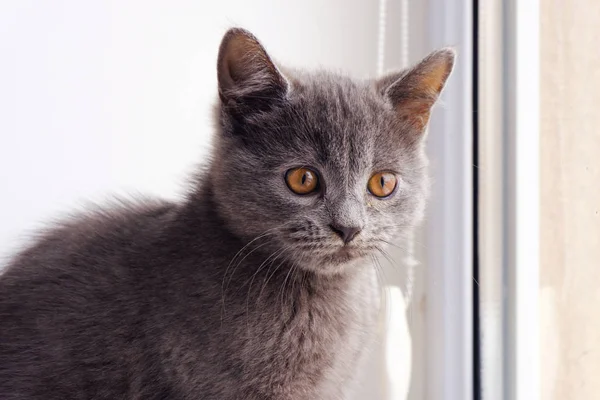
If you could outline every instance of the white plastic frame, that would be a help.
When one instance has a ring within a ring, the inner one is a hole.
[[[473,177],[472,84],[473,76],[472,63],[473,25],[471,0],[429,0],[430,12],[429,26],[431,48],[437,48],[452,45],[457,49],[458,55],[455,68],[441,99],[441,104],[433,114],[429,132],[428,144],[434,181],[433,195],[429,207],[430,218],[427,223],[427,237],[428,299],[427,340],[428,346],[427,399],[438,400],[464,400],[473,398],[473,278],[472,274],[473,268]]]
[[[509,398],[517,400],[540,400],[539,309],[538,305],[539,289],[539,146],[540,142],[539,121],[539,104],[540,54],[539,39],[540,21],[539,0],[507,0],[504,4],[504,52],[505,56],[504,107],[506,148],[504,157],[506,174],[505,191],[506,210],[505,229],[507,291],[505,341],[508,358],[505,362],[506,393]]]
[[[540,25],[539,0],[496,0],[483,3],[480,15],[480,92],[481,112],[479,116],[480,158],[485,169],[480,171],[480,223],[479,227],[480,241],[480,300],[482,340],[482,379],[484,400],[508,399],[523,400],[540,400],[539,318],[538,311],[539,281],[539,72],[539,31]]]

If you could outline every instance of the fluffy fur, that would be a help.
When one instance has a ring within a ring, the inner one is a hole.
[[[89,212],[50,230],[15,257],[0,278],[0,398],[4,400],[104,399],[333,400],[345,398],[372,332],[378,312],[378,291],[372,257],[389,242],[405,235],[421,218],[427,192],[426,160],[423,150],[423,128],[430,110],[452,68],[453,52],[445,50],[433,54],[413,69],[373,81],[357,81],[329,73],[281,72],[251,33],[235,28],[224,36],[218,62],[220,104],[217,110],[218,128],[214,151],[205,173],[199,174],[184,203],[143,202]],[[287,169],[308,165],[319,174],[319,191],[302,197],[292,192],[284,182]],[[377,199],[366,190],[369,177],[377,171],[391,171],[399,178],[397,188],[390,198]],[[345,245],[330,225],[360,227],[357,238]]]

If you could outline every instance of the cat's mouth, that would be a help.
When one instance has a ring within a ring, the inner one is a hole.
[[[327,262],[337,265],[351,262],[363,257],[367,254],[358,247],[345,245],[339,248],[331,253],[325,257]]]
[[[347,246],[342,246],[334,253],[340,256],[345,256],[349,257],[358,256],[358,252],[356,248],[354,248]]]
[[[306,269],[327,275],[339,273],[343,272],[348,267],[352,266],[371,255],[371,251],[367,248],[355,245],[345,245],[341,246],[332,246],[330,247],[306,250],[306,258],[304,258],[307,262],[303,264]]]

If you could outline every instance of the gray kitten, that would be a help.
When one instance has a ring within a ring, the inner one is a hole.
[[[173,399],[256,400],[345,399],[373,330],[378,312],[378,288],[372,257],[389,242],[402,237],[420,220],[428,188],[423,138],[430,111],[451,71],[455,57],[452,50],[435,51],[414,68],[373,81],[357,81],[326,72],[308,73],[278,69],[251,33],[233,28],[223,38],[218,59],[219,104],[216,144],[207,169],[198,175],[182,203],[147,202],[91,211],[43,233],[35,243],[15,257],[0,278],[0,400],[45,399]]]

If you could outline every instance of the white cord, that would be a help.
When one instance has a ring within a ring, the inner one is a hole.
[[[415,259],[414,254],[414,245],[415,243],[414,232],[411,232],[407,240],[406,247],[406,253],[403,261],[406,269],[405,296],[406,308],[409,309],[413,298],[414,286],[414,275],[415,269],[419,262]]]
[[[409,0],[401,0],[401,20],[400,22],[402,31],[400,41],[401,39],[401,68],[408,68],[409,64],[409,19]]]
[[[377,71],[377,75],[379,76],[383,75],[385,66],[385,48],[386,30],[387,0],[379,0],[379,13],[378,36],[378,50]]]
[[[414,245],[415,239],[412,231],[407,239],[404,263],[406,270],[405,297],[406,303],[406,308],[409,309],[412,301],[414,289],[414,281],[415,269],[419,262],[414,257]],[[410,17],[409,0],[401,0],[401,14],[400,19],[401,33],[400,37],[401,45],[401,68],[409,68],[410,40]]]

